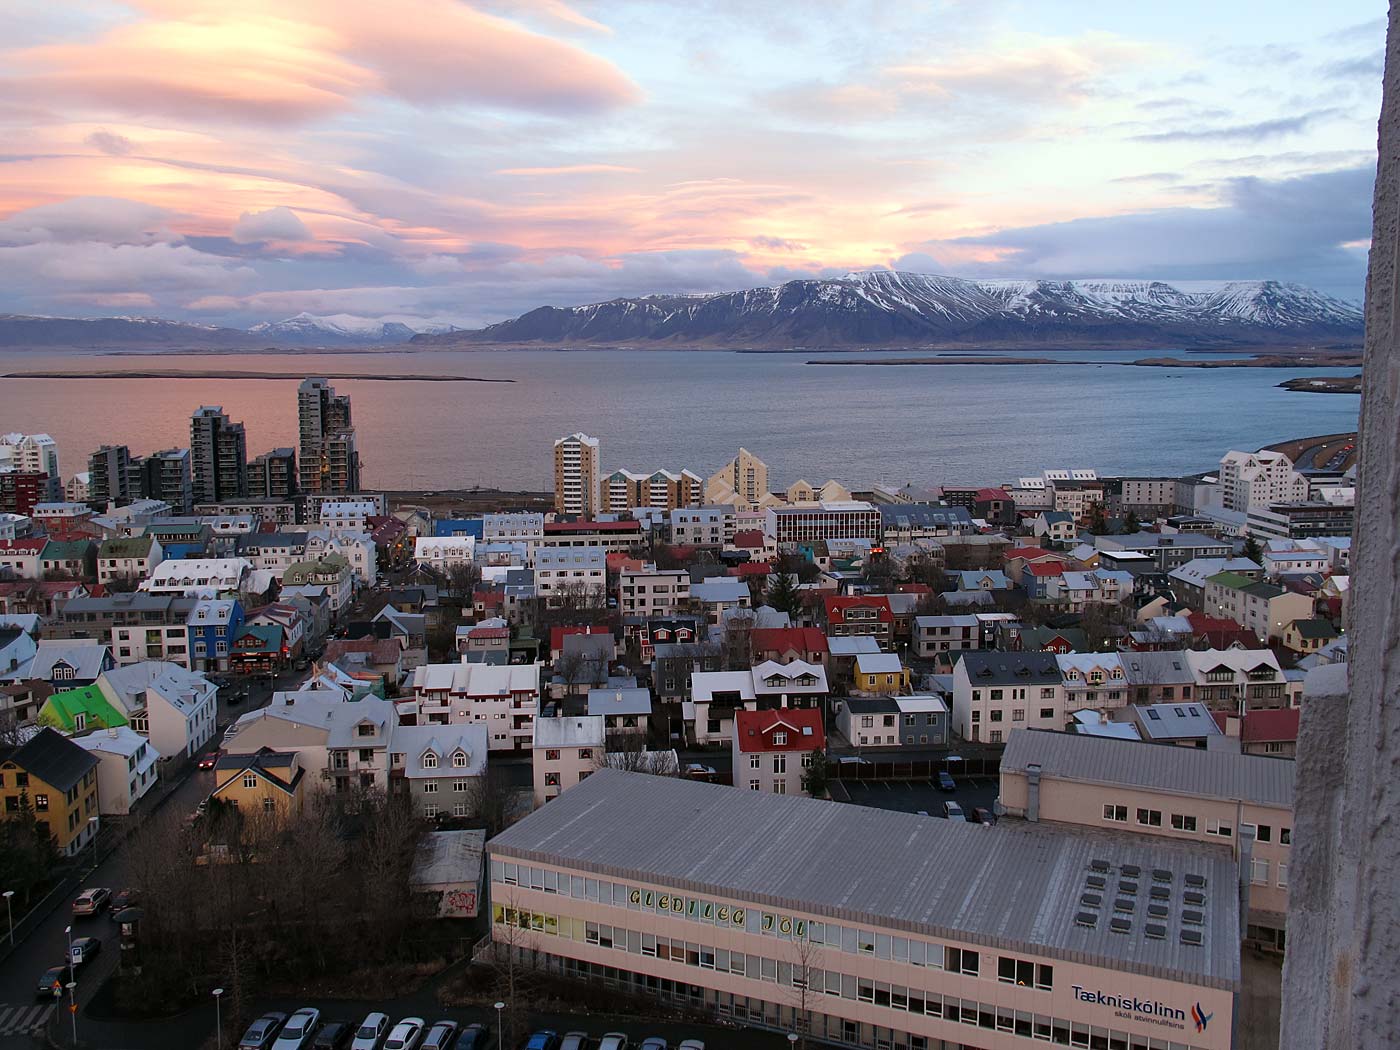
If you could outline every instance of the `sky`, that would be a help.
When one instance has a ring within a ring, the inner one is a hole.
[[[1386,9],[1383,1],[1092,3],[1081,0],[665,0],[141,0],[130,2],[0,0],[0,312],[72,316],[153,315],[237,327],[305,312],[476,327],[543,305],[572,305],[634,294],[721,291],[880,267],[972,277],[1135,277],[1174,280],[1280,279],[1360,301],[1368,246]]]

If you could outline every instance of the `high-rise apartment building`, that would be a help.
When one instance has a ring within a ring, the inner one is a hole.
[[[597,511],[600,473],[598,440],[581,433],[576,433],[554,441],[554,508],[557,513],[593,517]]]
[[[705,504],[725,504],[756,509],[763,503],[768,495],[768,468],[764,462],[744,448],[740,448],[737,456],[708,479],[705,485],[704,500]]]
[[[175,514],[190,514],[193,507],[193,481],[190,449],[173,448],[132,459],[132,473],[136,479],[132,485],[133,494],[145,498],[160,500],[168,503]]]
[[[619,469],[603,477],[600,485],[599,508],[603,513],[622,514],[640,508],[655,508],[668,510],[699,505],[703,499],[704,480],[687,469],[677,472],[658,470],[650,474],[645,474]]]
[[[1222,503],[1225,510],[1247,513],[1254,508],[1277,502],[1308,499],[1308,479],[1294,468],[1292,461],[1283,453],[1267,450],[1251,453],[1231,450],[1221,459],[1219,475]]]
[[[220,406],[203,406],[192,416],[190,453],[194,502],[213,503],[247,498],[247,472],[246,439],[243,424],[231,422]]]
[[[309,495],[354,493],[360,490],[360,464],[351,417],[350,399],[348,395],[337,395],[326,379],[308,377],[298,387],[299,463],[298,474],[301,491]]]
[[[285,499],[297,493],[297,463],[295,449],[284,447],[265,452],[254,459],[249,465],[249,496],[255,499]]]
[[[132,460],[129,447],[125,445],[103,445],[89,457],[89,484],[88,502],[99,510],[105,510],[110,504],[125,505],[133,498],[132,484]]]
[[[62,498],[62,482],[56,441],[49,434],[33,434],[11,433],[0,435],[0,472],[16,473],[31,478],[40,474],[45,475],[42,500],[57,501]],[[19,487],[24,488],[30,484],[27,480]]]

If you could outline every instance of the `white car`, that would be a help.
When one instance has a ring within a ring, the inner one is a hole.
[[[703,1041],[696,1039],[688,1039],[683,1041],[678,1045],[677,1050],[705,1050],[705,1045]]]
[[[379,1050],[389,1026],[389,1016],[380,1012],[374,1012],[367,1015],[358,1027],[349,1050]]]
[[[383,1046],[383,1050],[416,1050],[423,1038],[425,1026],[425,1022],[422,1018],[410,1017],[401,1020],[393,1028]]]
[[[294,1012],[288,1019],[270,1050],[301,1050],[308,1045],[318,1028],[320,1016],[319,1010],[312,1008],[301,1008]]]
[[[628,1050],[629,1042],[626,1035],[619,1033],[608,1033],[603,1036],[598,1046],[598,1050]]]

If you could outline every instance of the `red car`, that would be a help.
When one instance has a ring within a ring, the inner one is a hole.
[[[199,757],[197,764],[198,770],[213,770],[215,767],[220,754],[216,751],[204,754]]]

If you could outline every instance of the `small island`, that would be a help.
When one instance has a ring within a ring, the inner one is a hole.
[[[1359,394],[1361,390],[1362,375],[1358,374],[1353,376],[1301,377],[1290,379],[1278,384],[1278,386],[1291,391],[1306,392],[1352,394]]]

